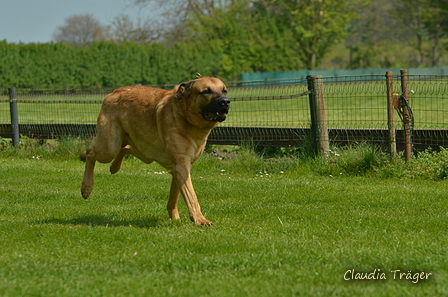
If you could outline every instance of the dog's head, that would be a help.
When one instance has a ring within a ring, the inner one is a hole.
[[[227,90],[225,85],[220,79],[209,77],[204,77],[182,83],[176,88],[175,98],[179,103],[189,122],[197,126],[211,126],[207,124],[216,124],[225,120],[229,111],[230,105],[230,99],[227,98]]]

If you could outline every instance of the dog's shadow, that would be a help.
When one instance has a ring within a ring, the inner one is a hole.
[[[79,226],[104,227],[125,227],[148,228],[155,228],[161,226],[157,217],[153,217],[142,219],[131,220],[119,219],[114,219],[110,217],[95,215],[88,215],[67,219],[54,218],[37,221],[37,223],[42,224],[55,224],[66,225]]]

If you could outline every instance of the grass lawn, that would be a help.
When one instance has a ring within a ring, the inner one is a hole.
[[[202,157],[194,167],[193,180],[204,214],[215,225],[208,228],[195,227],[189,220],[184,203],[180,204],[181,222],[170,221],[165,210],[171,176],[155,165],[146,165],[132,159],[125,160],[123,169],[116,175],[109,175],[107,165],[97,164],[95,188],[89,200],[83,200],[79,192],[84,164],[77,160],[56,158],[0,156],[0,235],[0,296],[403,296],[448,296],[448,238],[446,232],[448,225],[448,181],[348,176],[334,177],[319,175],[303,166],[251,166],[241,161],[223,161],[210,157]],[[378,279],[383,272],[386,280],[355,280],[350,278],[373,272]],[[409,270],[412,278],[419,272],[431,273],[427,279],[405,279]]]

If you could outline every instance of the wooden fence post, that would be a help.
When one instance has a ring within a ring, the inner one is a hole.
[[[405,161],[408,162],[411,158],[412,149],[411,126],[411,114],[409,108],[408,109],[409,104],[406,104],[403,108],[403,117],[405,137]],[[408,70],[400,70],[401,78],[401,85],[402,93],[404,97],[404,100],[410,101],[408,99]]]
[[[311,128],[312,136],[316,153],[328,156],[330,150],[329,147],[329,140],[326,114],[324,98],[323,80],[321,75],[312,75],[308,76],[307,75],[308,89],[311,93],[309,95],[310,106],[311,124]]]
[[[394,99],[392,77],[392,71],[387,71],[386,74],[387,101],[388,109],[388,122],[389,140],[390,156],[392,159],[396,157],[396,133],[394,123],[394,116],[395,112],[394,103]]]
[[[12,129],[12,139],[13,145],[15,148],[19,144],[20,138],[18,122],[18,111],[16,97],[16,88],[9,88],[10,108],[11,127]]]

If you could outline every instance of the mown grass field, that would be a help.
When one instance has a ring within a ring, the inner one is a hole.
[[[304,84],[299,85],[235,88],[229,88],[229,96],[233,101],[228,119],[221,125],[226,126],[257,126],[280,127],[309,127],[310,123],[309,100],[307,95],[301,96],[293,96],[306,92],[308,87]],[[328,124],[329,128],[387,128],[387,103],[385,81],[370,82],[357,81],[345,83],[325,83],[324,88]],[[28,96],[21,97],[18,93],[19,122],[25,124],[71,123],[88,124],[94,124],[100,108],[104,95],[85,94],[81,95],[44,95],[32,97]],[[415,128],[447,128],[448,124],[446,120],[448,105],[445,92],[446,86],[442,83],[434,85],[426,81],[409,83],[415,94],[409,95],[415,118]],[[0,123],[6,123],[10,122],[9,105],[6,98],[0,104]],[[398,127],[402,124],[397,114],[395,120]],[[394,89],[396,93],[400,93],[399,86],[395,84]],[[284,98],[289,96],[293,98]]]
[[[202,156],[192,170],[193,181],[205,216],[215,224],[208,228],[197,228],[188,220],[185,204],[180,205],[182,222],[169,221],[165,208],[171,176],[156,165],[146,165],[132,158],[126,160],[123,168],[117,175],[110,175],[106,164],[97,165],[95,190],[87,201],[82,199],[79,190],[84,164],[72,157],[50,157],[35,151],[28,154],[0,153],[0,191],[2,199],[0,206],[0,296],[410,296],[444,296],[448,294],[447,228],[448,224],[448,185],[446,180],[435,181],[425,178],[386,178],[373,174],[350,175],[343,171],[326,171],[334,162],[285,158],[262,158],[250,152],[239,152],[235,158],[221,160],[213,156]],[[372,273],[376,269],[385,273],[386,280],[352,280],[350,271]],[[391,272],[396,270],[413,275],[418,272],[432,273],[427,280],[400,279]],[[333,158],[339,158],[339,153],[334,153]]]

